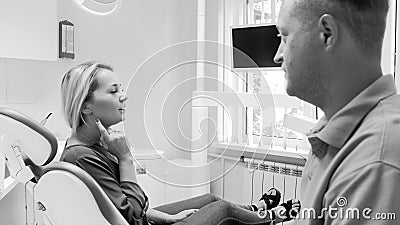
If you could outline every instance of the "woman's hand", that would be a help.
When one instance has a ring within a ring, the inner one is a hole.
[[[187,209],[189,210],[185,210],[178,213],[174,215],[171,215],[167,221],[167,223],[175,223],[180,221],[188,217],[194,213],[198,211],[198,209]]]
[[[119,161],[128,160],[132,160],[133,158],[129,147],[125,137],[122,132],[113,130],[107,131],[103,125],[101,123],[99,119],[96,119],[96,124],[100,132],[101,136],[100,141],[104,148],[108,150],[108,152],[117,157]]]

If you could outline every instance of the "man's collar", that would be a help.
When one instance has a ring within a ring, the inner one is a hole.
[[[344,145],[363,118],[382,100],[396,93],[396,88],[394,82],[393,76],[387,75],[379,78],[360,93],[339,111],[338,111],[328,122],[324,116],[309,133],[310,136],[317,136],[322,141],[333,147],[340,149]]]

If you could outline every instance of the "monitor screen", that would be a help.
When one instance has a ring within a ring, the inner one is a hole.
[[[276,64],[273,59],[280,44],[281,39],[278,36],[279,33],[275,25],[261,25],[259,26],[235,27],[232,28],[233,63],[233,67],[237,69],[256,68],[263,68],[280,67],[282,64]]]

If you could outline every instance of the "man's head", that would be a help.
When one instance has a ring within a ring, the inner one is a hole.
[[[281,63],[286,73],[287,85],[287,91],[289,95],[293,95],[318,106],[322,107],[327,98],[331,97],[329,92],[339,81],[343,82],[343,76],[354,72],[355,65],[364,63],[363,60],[379,65],[381,56],[381,50],[386,23],[386,17],[388,9],[388,0],[283,0],[277,26],[282,37],[282,41],[274,60]]]
[[[325,14],[330,14],[348,28],[352,35],[359,45],[360,49],[365,50],[365,54],[380,55],[384,36],[387,14],[389,6],[388,0],[295,0],[294,9],[291,15],[302,21],[305,29],[309,28],[313,23],[317,22],[320,17]]]

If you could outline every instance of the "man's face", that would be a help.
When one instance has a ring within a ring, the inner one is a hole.
[[[315,104],[315,98],[319,98],[319,93],[323,87],[322,74],[322,48],[319,47],[320,43],[320,39],[318,38],[317,25],[311,25],[311,29],[305,29],[301,20],[296,16],[294,16],[293,10],[296,10],[294,6],[297,0],[284,0],[279,15],[277,27],[281,36],[281,43],[274,59],[277,63],[282,63],[282,68],[285,73],[285,77],[287,81],[287,85],[286,90],[289,95],[298,97],[304,100]]]

